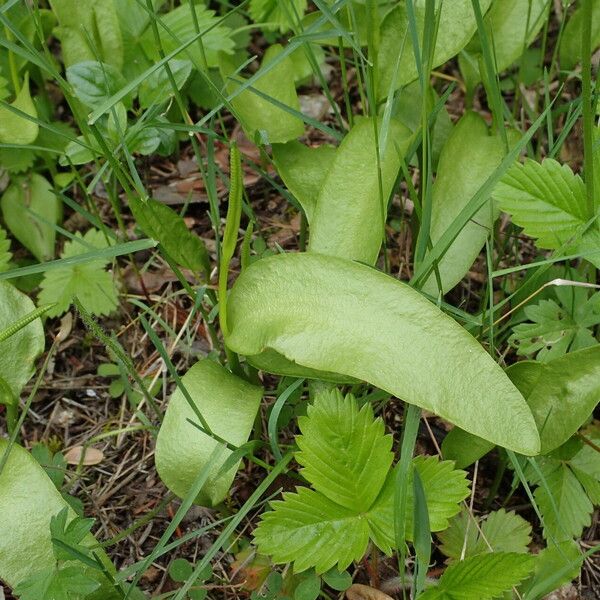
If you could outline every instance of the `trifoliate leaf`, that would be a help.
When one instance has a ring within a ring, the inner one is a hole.
[[[500,596],[527,577],[532,571],[535,564],[534,556],[512,553],[492,553],[472,557],[449,566],[440,579],[438,586],[427,590],[419,599],[426,600],[487,600],[491,600]]]
[[[544,481],[540,481],[534,493],[535,498],[544,520],[544,536],[555,541],[562,541],[581,536],[583,528],[590,525],[593,506],[581,484],[568,466],[558,461],[553,461],[552,467],[544,470]]]
[[[317,490],[298,488],[296,493],[285,493],[282,501],[272,502],[273,510],[265,513],[254,535],[261,554],[270,554],[275,563],[294,562],[294,570],[301,571],[313,567],[321,574],[336,565],[342,570],[365,553],[369,538],[389,555],[395,546],[394,531],[394,502],[396,470],[391,469],[391,440],[384,434],[382,422],[373,419],[372,410],[367,406],[360,409],[352,394],[343,398],[339,391],[319,393],[307,416],[298,420],[302,435],[298,437],[298,462],[304,466],[304,474]],[[459,504],[468,494],[466,473],[454,470],[452,461],[441,462],[435,457],[417,457],[413,462],[421,478],[427,501],[431,530],[438,531],[446,527],[449,518],[459,512]],[[409,490],[406,531],[412,534],[413,486],[409,483]]]
[[[421,456],[413,459],[414,468],[418,470],[426,497],[431,532],[441,531],[448,527],[449,520],[460,511],[460,504],[469,494],[468,482],[464,471],[454,469],[454,463],[450,461],[441,461],[436,457],[425,457]],[[395,546],[394,527],[394,510],[396,479],[395,468],[389,475],[383,490],[371,510],[368,516],[371,527],[371,536],[376,545],[389,555]],[[408,485],[407,516],[406,530],[408,539],[412,539],[413,527],[413,488],[412,475]]]
[[[39,304],[58,303],[47,312],[48,316],[58,316],[67,311],[74,297],[78,297],[85,309],[96,315],[107,315],[117,307],[118,297],[112,274],[103,269],[107,263],[106,259],[92,259],[88,262],[65,266],[53,269],[45,273],[38,299]],[[83,237],[80,233],[76,233],[76,239],[65,243],[61,258],[68,258],[104,248],[108,245],[102,232],[91,228]]]
[[[490,552],[504,552],[527,553],[529,544],[531,540],[531,525],[524,519],[513,512],[507,512],[503,509],[492,512],[483,520],[470,515],[468,511],[464,510],[453,519],[449,528],[439,534],[441,542],[440,549],[447,557],[459,560],[464,549],[464,558]]]
[[[21,600],[77,600],[86,596],[100,587],[100,583],[84,574],[77,566],[69,566],[61,569],[57,568],[49,568],[35,573],[19,584],[14,590]]]
[[[379,419],[374,420],[371,404],[365,404],[360,410],[356,401],[349,395],[345,399],[337,389],[330,392],[324,392],[319,397],[319,401],[309,407],[307,416],[299,418],[298,423],[303,435],[296,438],[300,452],[295,456],[298,463],[303,466],[302,473],[315,489],[337,504],[358,512],[367,511],[376,499],[387,477],[393,458],[391,436],[385,434],[383,421]]]
[[[600,323],[600,293],[595,293],[590,297],[587,289],[580,287],[564,287],[556,288],[555,293],[558,302],[553,299],[545,299],[536,304],[528,306],[523,311],[529,321],[515,326],[509,341],[517,349],[517,353],[524,356],[535,356],[538,361],[546,362],[571,352],[597,344],[592,329]]]
[[[569,165],[563,165],[552,159],[545,159],[541,164],[528,158],[524,164],[516,163],[505,175],[496,186],[493,195],[502,210],[512,215],[513,222],[522,227],[525,234],[536,239],[536,245],[541,248],[585,252],[597,250],[600,239],[600,232],[595,224],[584,232],[586,224],[594,215],[589,212],[584,182],[579,175],[574,174]],[[594,264],[600,264],[600,253],[596,252],[583,256]]]
[[[273,25],[273,29],[278,28],[282,33],[290,29],[303,18],[307,5],[307,0],[294,0],[290,2],[281,2],[277,0],[251,0],[249,8],[249,12],[252,19],[255,23],[263,23],[267,22]]]
[[[365,553],[369,539],[369,526],[367,519],[363,518],[355,511],[343,507],[329,500],[321,494],[306,488],[298,488],[297,493],[287,493],[283,495],[283,501],[272,502],[272,510],[263,515],[260,525],[254,533],[255,539],[261,553],[271,555],[275,563],[294,562],[295,571],[300,572],[312,567],[319,573],[326,572],[336,564],[341,571],[346,568],[355,560],[359,560]]]
[[[73,560],[74,556],[63,547],[55,542],[56,539],[65,544],[74,550],[85,555],[90,553],[89,543],[88,545],[81,543],[89,534],[94,523],[94,519],[81,517],[77,516],[69,521],[69,508],[65,507],[56,515],[51,518],[50,525],[50,530],[51,536],[54,546],[53,550],[57,561],[66,560],[64,561]]]
[[[7,236],[7,232],[2,228],[0,226],[0,272],[8,270],[10,261],[12,257],[12,253],[10,251],[10,241]]]

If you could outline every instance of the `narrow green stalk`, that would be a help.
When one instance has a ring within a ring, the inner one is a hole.
[[[242,212],[242,201],[243,179],[240,153],[236,143],[232,142],[230,149],[230,183],[228,207],[219,268],[219,280],[218,284],[219,294],[219,318],[224,337],[228,337],[229,331],[227,317],[227,292],[229,265],[235,251]]]
[[[406,576],[405,567],[407,550],[406,545],[406,525],[409,489],[408,481],[413,467],[412,459],[420,422],[421,409],[408,403],[405,408],[405,416],[402,436],[400,460],[396,468],[394,511],[394,528],[396,547],[398,551],[399,569],[400,578],[403,590]]]
[[[583,0],[583,28],[581,40],[582,62],[582,86],[584,150],[584,169],[588,208],[588,216],[596,214],[596,202],[594,190],[593,145],[593,138],[594,116],[592,110],[592,72],[591,55],[592,49],[591,38],[592,16],[592,0]]]

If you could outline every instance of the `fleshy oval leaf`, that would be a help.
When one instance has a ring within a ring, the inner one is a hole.
[[[406,3],[401,2],[388,12],[382,23],[380,33],[381,39],[378,56],[378,66],[379,98],[385,98],[391,90],[395,90],[416,79],[418,72],[412,44],[409,20]],[[440,11],[435,48],[433,55],[432,68],[442,64],[457,54],[465,47],[477,30],[476,20],[471,0],[454,0],[450,1],[436,0],[436,15]],[[415,18],[419,40],[419,46],[422,47],[423,32],[425,25],[426,0],[414,0]],[[485,13],[493,0],[479,0],[481,12]]]
[[[250,384],[208,359],[204,359],[192,366],[182,378],[182,382],[195,404],[213,432],[235,446],[239,446],[246,442],[251,431],[262,395],[262,388]],[[189,420],[198,423],[198,418],[186,399],[182,390],[177,388],[171,397],[157,438],[155,455],[156,467],[160,477],[170,490],[180,497],[185,497],[200,471],[207,462],[218,442],[194,426]],[[221,455],[221,460],[214,462],[207,482],[194,501],[201,505],[216,505],[224,499],[235,476],[237,465],[220,476],[219,471],[232,452],[226,449]]]
[[[282,45],[276,44],[269,47],[266,51],[259,70],[256,75],[260,76],[251,87],[243,90],[231,101],[235,113],[248,137],[255,141],[259,138],[262,144],[283,143],[299,137],[304,133],[304,123],[295,113],[300,113],[300,104],[295,88],[293,64],[289,57],[277,58],[283,50]],[[229,84],[230,92],[240,87],[241,76],[237,76]],[[276,61],[275,65],[266,70],[267,65]],[[224,66],[227,60],[222,56]],[[225,70],[229,70],[229,66],[225,65]]]
[[[541,453],[546,454],[561,446],[587,421],[600,399],[600,344],[570,353],[546,363],[524,361],[509,368],[507,372],[516,383],[516,377],[530,379],[537,373],[535,383],[529,383],[530,393],[525,396],[532,412],[540,433]],[[524,384],[518,386],[521,390]],[[510,373],[515,369],[515,374]]]
[[[318,147],[308,147],[296,140],[283,144],[273,144],[272,149],[274,163],[281,178],[289,190],[296,198],[302,207],[310,224],[320,190],[333,161],[337,149],[330,145],[324,144]]]
[[[12,111],[3,106],[0,109],[0,143],[24,145],[33,143],[37,137],[39,132],[39,127],[37,123]],[[29,78],[27,73],[22,86],[11,105],[14,108],[34,118],[38,118],[37,110],[31,98],[29,86]]]
[[[468,202],[500,164],[504,156],[504,149],[502,141],[498,136],[489,136],[485,120],[474,112],[467,112],[456,125],[441,153],[436,180],[432,190],[432,200],[430,237],[433,245],[437,242]],[[492,228],[497,212],[492,209],[491,198],[462,229],[437,265],[443,294],[453,288],[462,278],[478,256]],[[433,272],[423,287],[425,291],[437,297],[438,287],[436,278]]]
[[[56,232],[54,225],[60,221],[62,214],[62,205],[60,199],[53,193],[52,186],[43,176],[33,173],[27,178],[15,181],[7,188],[0,200],[0,205],[5,222],[15,237],[40,261],[46,261],[52,259],[54,255]]]
[[[246,269],[233,286],[228,303],[230,327],[227,343],[231,349],[243,355],[252,356],[271,349],[302,366],[348,375],[366,381],[406,401],[431,411],[469,431],[502,446],[529,455],[539,453],[539,436],[530,410],[521,395],[502,370],[472,336],[411,287],[367,266],[342,259],[310,253],[278,255],[260,260]]]
[[[13,588],[33,574],[55,565],[50,528],[50,520],[68,505],[39,463],[24,448],[15,444],[11,449],[6,463],[0,474],[0,580],[6,583]],[[87,597],[91,600],[115,600],[122,597],[113,587],[102,572],[82,566],[86,574],[101,583],[101,587]],[[85,546],[96,546],[94,551],[112,575],[116,572],[114,567],[103,550],[97,546],[97,542],[91,534],[82,540]],[[4,456],[8,443],[7,439],[0,438],[0,457]],[[69,521],[76,515],[69,510]]]
[[[383,238],[384,219],[387,212],[387,202],[400,168],[400,163],[413,135],[408,128],[394,120],[390,120],[385,147],[382,146],[381,131],[376,135],[375,128],[381,129],[381,120],[365,119],[359,120],[344,139],[337,151],[316,201],[311,220],[309,249],[314,252],[347,258],[371,264],[375,264]],[[381,173],[380,181],[377,152],[378,144]]]
[[[36,319],[0,343],[0,377],[9,387],[14,397],[18,398],[22,389],[34,373],[34,365],[36,358],[44,351],[44,334],[41,319]],[[29,297],[7,282],[1,281],[0,286],[0,331],[4,330],[35,310],[35,306]]]

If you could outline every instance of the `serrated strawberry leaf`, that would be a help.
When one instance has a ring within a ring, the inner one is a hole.
[[[393,459],[391,436],[385,434],[383,420],[374,418],[371,406],[366,403],[361,409],[351,396],[345,397],[337,390],[320,395],[319,402],[308,407],[308,415],[299,419],[298,424],[303,434],[295,439],[300,449],[295,458],[303,466],[302,473],[318,492],[340,505],[356,511],[367,511],[376,499],[385,481]]]
[[[487,600],[491,600],[500,596],[525,579],[533,570],[535,563],[535,556],[512,553],[493,553],[475,556],[449,566],[440,579],[437,587],[428,589],[419,599],[424,600]]]
[[[112,275],[104,269],[107,259],[93,259],[88,262],[62,266],[45,273],[38,299],[39,304],[57,304],[47,312],[48,316],[58,316],[67,311],[73,299],[77,297],[86,310],[95,315],[107,315],[115,309],[118,303],[118,297],[116,287]],[[107,247],[107,242],[102,232],[91,228],[83,235],[76,233],[76,239],[65,243],[61,258],[67,258],[90,252]]]
[[[525,520],[514,512],[508,512],[503,509],[492,512],[483,520],[471,516],[468,511],[464,510],[452,520],[450,527],[438,535],[441,542],[440,549],[448,558],[459,559],[463,554],[464,547],[464,558],[490,552],[504,552],[527,553],[531,537],[532,526]]]
[[[87,576],[76,566],[69,566],[61,569],[49,568],[35,573],[19,584],[14,590],[21,600],[81,600],[100,587],[100,583]]]
[[[383,422],[374,419],[369,405],[359,409],[357,401],[350,394],[345,398],[337,391],[318,394],[306,417],[298,420],[302,434],[298,439],[300,450],[297,454],[298,462],[304,467],[303,473],[316,489],[298,488],[296,492],[284,494],[283,501],[272,502],[272,510],[265,513],[254,534],[260,553],[271,555],[274,563],[294,562],[296,572],[314,567],[319,574],[336,565],[341,570],[364,555],[370,539],[389,555],[395,546],[394,531],[394,515],[395,469],[391,469],[391,440],[384,433]],[[420,476],[427,501],[431,530],[437,531],[447,526],[448,519],[458,512],[460,503],[468,494],[466,473],[455,470],[451,461],[440,462],[436,457],[417,457],[413,463]],[[406,532],[412,532],[413,486],[409,486]]]
[[[502,210],[511,214],[513,222],[522,227],[525,234],[536,239],[536,245],[542,248],[582,252],[589,261],[596,265],[600,264],[600,254],[596,252],[600,238],[600,232],[595,223],[588,228],[588,223],[594,215],[589,212],[584,182],[579,175],[574,174],[570,167],[548,158],[541,163],[528,159],[522,164],[518,162],[511,168],[496,186],[493,195]]]

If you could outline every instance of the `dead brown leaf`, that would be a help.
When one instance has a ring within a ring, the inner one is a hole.
[[[353,584],[346,592],[346,596],[348,600],[393,600],[390,596],[378,589],[362,584]]]
[[[93,447],[89,447],[86,449],[82,446],[75,446],[67,451],[64,455],[68,464],[75,465],[81,464],[85,466],[90,466],[98,464],[103,461],[104,455],[102,451]]]

